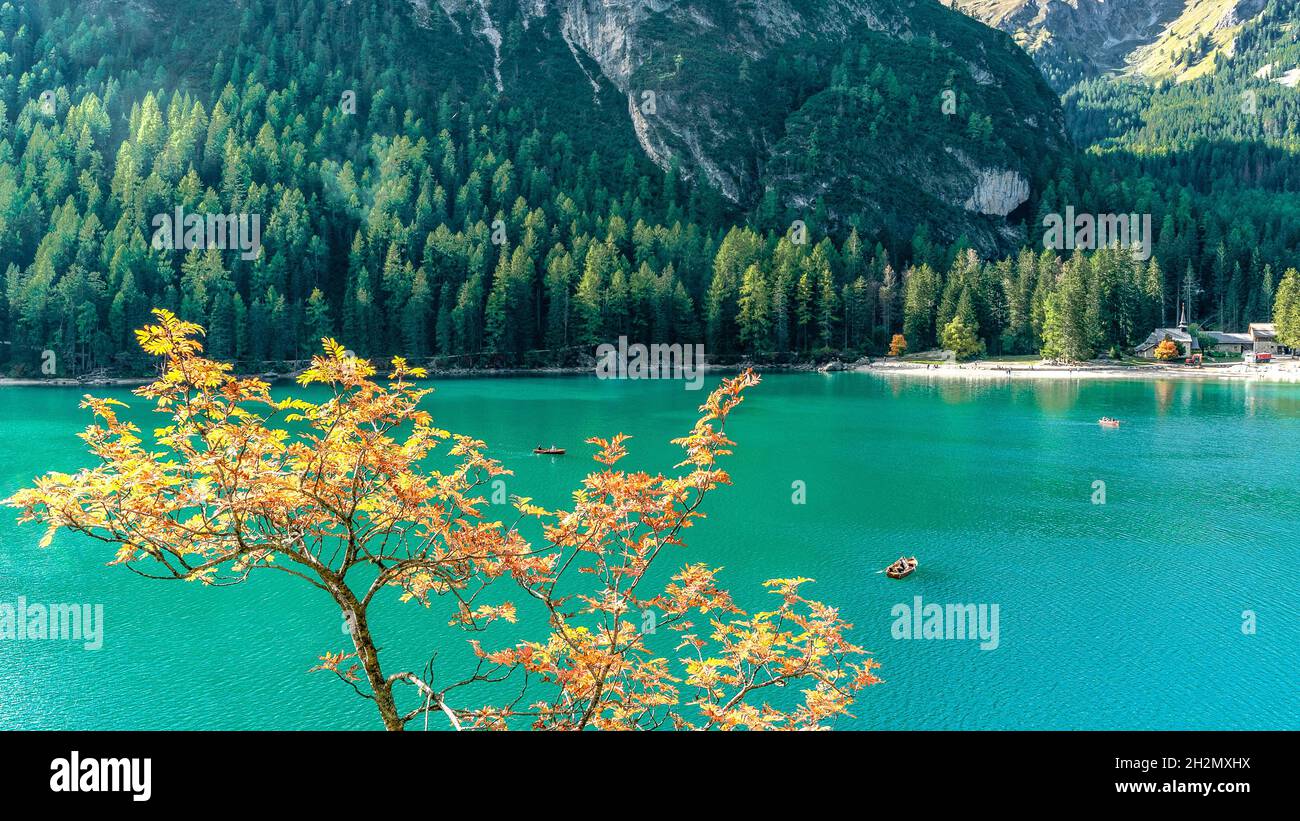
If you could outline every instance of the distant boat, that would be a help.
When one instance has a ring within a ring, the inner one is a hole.
[[[1103,427],[1114,428],[1118,428],[1121,424],[1120,420],[1115,419],[1108,417],[1104,417],[1097,421]]]
[[[884,571],[889,578],[901,579],[909,575],[917,569],[918,562],[915,556],[911,557],[901,557]]]
[[[567,452],[564,448],[560,448],[553,446],[544,448],[544,447],[539,446],[534,449],[534,454],[543,455],[563,455]]]

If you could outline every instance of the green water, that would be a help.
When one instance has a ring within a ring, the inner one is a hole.
[[[689,548],[663,558],[662,574],[690,560],[726,567],[721,577],[743,607],[767,606],[760,584],[766,578],[802,575],[818,580],[806,592],[841,608],[857,643],[874,651],[886,683],[865,692],[846,728],[1300,728],[1300,586],[1295,569],[1300,552],[1300,387],[1187,382],[1028,383],[1005,385],[904,381],[863,374],[767,376],[734,418],[731,432],[739,444],[730,466],[736,484],[710,497],[709,520],[689,533]],[[323,594],[279,573],[226,590],[145,580],[107,562],[107,549],[66,533],[41,551],[39,526],[16,527],[9,512],[0,515],[0,600],[104,604],[104,647],[90,652],[74,641],[0,641],[0,728],[375,728],[374,709],[330,676],[305,673],[321,652],[347,646],[335,605]],[[623,431],[635,436],[627,464],[666,471],[680,452],[667,442],[688,429],[701,396],[671,382],[608,382],[572,377],[440,381],[429,406],[440,426],[480,436],[515,472],[507,491],[559,506],[591,465],[582,438]],[[6,495],[45,469],[72,469],[86,462],[74,434],[87,419],[75,406],[81,390],[3,387],[0,391],[0,494]],[[446,627],[446,612],[399,604],[393,592],[371,610],[386,667],[418,669],[435,650],[449,671],[465,659],[465,636]],[[999,647],[982,651],[976,641],[894,639],[892,608],[917,596],[926,603],[999,605]],[[481,636],[486,645],[506,644],[516,634],[542,637],[538,617],[521,601],[521,624]],[[875,572],[903,552],[919,555],[921,570],[899,583]],[[532,446],[553,443],[571,449],[564,458],[533,457]],[[1094,421],[1106,413],[1126,420],[1120,430],[1101,430]],[[661,653],[672,656],[674,635],[653,636]],[[1243,610],[1255,613],[1255,634],[1243,634]],[[1105,482],[1105,504],[1093,504],[1096,481]],[[804,505],[791,501],[797,481],[807,489]],[[126,390],[99,390],[137,403]]]

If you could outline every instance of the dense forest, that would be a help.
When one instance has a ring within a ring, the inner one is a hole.
[[[820,201],[798,210],[770,197],[738,207],[672,165],[665,171],[643,156],[632,133],[572,113],[564,101],[502,95],[490,79],[449,69],[433,78],[409,70],[402,4],[245,3],[234,43],[201,47],[202,33],[141,59],[138,38],[76,3],[51,1],[0,7],[0,367],[12,375],[40,373],[46,350],[55,352],[59,376],[93,371],[138,372],[149,365],[132,341],[151,308],[166,307],[208,328],[208,351],[252,370],[306,357],[331,335],[367,357],[400,353],[446,366],[573,364],[604,340],[704,342],[710,356],[783,361],[883,353],[898,332],[915,352],[935,347],[1076,359],[1124,351],[1187,304],[1192,322],[1230,330],[1271,317],[1284,272],[1300,264],[1296,101],[1272,88],[1254,100],[1258,125],[1201,130],[1195,108],[1183,128],[1171,112],[1161,122],[1159,152],[1142,140],[1103,135],[1094,118],[1120,123],[1144,109],[1143,92],[1119,85],[1080,90],[1071,115],[1080,132],[1108,145],[1062,157],[1047,184],[1034,192],[1001,259],[982,259],[965,239],[945,244],[925,225],[906,236],[831,224]],[[939,100],[940,88],[909,89],[865,48],[829,61],[790,59],[780,80],[801,94],[835,86],[890,111],[911,99]],[[1082,213],[1150,213],[1156,236],[1149,261],[1115,249],[1065,255],[1042,248],[1042,219],[1069,206]],[[180,207],[190,214],[260,214],[260,254],[248,260],[236,250],[154,248],[154,218]],[[954,143],[988,141],[991,122],[976,116],[939,120]],[[1216,106],[1241,105],[1225,91]],[[824,133],[837,131],[831,108]]]

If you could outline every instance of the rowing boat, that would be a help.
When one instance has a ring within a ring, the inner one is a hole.
[[[890,578],[901,579],[915,571],[918,565],[918,560],[914,557],[901,557],[884,571]]]

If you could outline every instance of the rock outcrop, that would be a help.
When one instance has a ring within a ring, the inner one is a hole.
[[[962,206],[968,210],[987,215],[1006,216],[1028,200],[1030,193],[1029,181],[1016,171],[1001,169],[979,169],[974,189]]]

